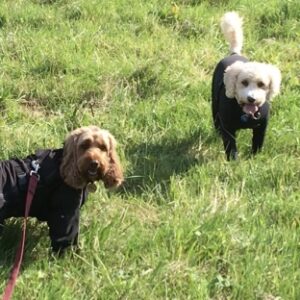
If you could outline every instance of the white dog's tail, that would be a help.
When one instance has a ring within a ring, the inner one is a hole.
[[[221,20],[221,29],[224,35],[226,40],[229,42],[230,48],[230,53],[232,54],[233,53],[240,54],[243,44],[243,35],[242,18],[235,12],[229,12],[225,13]]]

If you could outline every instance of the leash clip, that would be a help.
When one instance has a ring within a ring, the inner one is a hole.
[[[39,181],[40,177],[38,173],[38,171],[40,168],[40,166],[37,160],[33,160],[31,163],[31,167],[34,169],[30,171],[30,176],[31,176],[35,175]]]

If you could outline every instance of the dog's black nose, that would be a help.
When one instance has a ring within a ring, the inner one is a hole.
[[[96,169],[97,168],[99,164],[97,160],[93,160],[93,162],[92,160],[90,164],[91,168],[95,168]]]
[[[256,99],[250,96],[247,96],[247,98],[248,102],[253,103],[254,103]]]

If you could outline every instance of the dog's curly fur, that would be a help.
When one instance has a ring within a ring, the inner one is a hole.
[[[64,146],[62,162],[60,168],[60,174],[65,182],[72,187],[80,189],[87,185],[90,182],[101,180],[103,181],[105,186],[109,188],[119,186],[123,181],[123,173],[116,150],[116,140],[107,130],[101,129],[96,126],[89,126],[76,129],[67,136]]]
[[[274,97],[279,94],[280,88],[280,82],[281,78],[280,73],[277,67],[268,64],[253,62],[244,63],[242,62],[237,62],[232,65],[226,69],[224,76],[224,82],[226,89],[226,96],[229,98],[235,98],[241,106],[250,102],[246,99],[249,95],[256,100],[255,102],[259,107],[262,106],[265,101],[270,100]],[[248,86],[244,86],[243,82],[248,82]],[[250,86],[253,82],[253,87]]]
[[[237,61],[225,69],[224,80],[227,98],[235,98],[240,105],[249,104],[248,96],[256,100],[253,103],[259,107],[263,105],[266,100],[271,100],[274,96],[279,95],[281,79],[281,73],[277,67],[269,64],[256,62],[247,62]],[[227,12],[221,20],[221,28],[224,35],[230,46],[230,53],[234,53],[240,55],[243,43],[242,19],[236,12]]]

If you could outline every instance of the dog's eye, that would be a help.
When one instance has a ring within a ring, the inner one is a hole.
[[[243,86],[247,87],[249,84],[248,80],[244,80],[241,82]]]
[[[91,142],[88,141],[84,142],[79,146],[81,150],[86,150],[90,147],[90,143]]]
[[[106,145],[102,144],[100,145],[99,146],[100,150],[103,151],[107,151],[107,149]]]
[[[257,84],[258,87],[260,88],[264,88],[265,86],[265,84],[261,81],[260,80]]]

